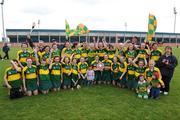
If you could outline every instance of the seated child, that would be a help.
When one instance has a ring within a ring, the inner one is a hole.
[[[141,98],[148,99],[149,87],[148,89],[149,83],[145,80],[143,75],[139,75],[138,79],[139,77],[139,79],[136,91],[137,91],[138,97]]]

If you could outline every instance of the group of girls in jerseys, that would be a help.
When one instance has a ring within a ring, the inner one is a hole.
[[[175,68],[177,64],[177,59],[173,56],[172,52],[172,48],[169,46],[165,47],[165,51],[163,54],[158,47],[158,44],[154,42],[150,44],[142,43],[139,45],[134,44],[128,40],[124,43],[120,43],[108,44],[103,38],[102,40],[93,38],[94,43],[77,43],[71,44],[70,42],[66,42],[63,49],[58,49],[58,43],[54,43],[50,46],[43,43],[41,43],[30,50],[27,43],[21,43],[21,49],[17,53],[17,59],[10,60],[11,66],[6,69],[4,77],[5,84],[9,90],[9,95],[13,94],[12,90],[17,90],[28,96],[37,95],[40,93],[44,94],[48,94],[49,91],[53,91],[56,92],[62,89],[80,89],[81,87],[90,86],[97,84],[103,84],[112,85],[119,88],[125,88],[135,92],[139,98],[147,99],[149,98],[158,99],[161,92],[167,95],[169,91],[169,85]],[[167,81],[167,77],[162,78],[165,70],[164,65],[172,74]]]

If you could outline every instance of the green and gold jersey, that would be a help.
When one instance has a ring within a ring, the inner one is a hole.
[[[136,51],[134,50],[131,51],[127,50],[126,50],[125,54],[126,58],[135,58],[137,55]]]
[[[120,63],[116,62],[118,63],[112,63],[111,67],[111,71],[114,73],[118,73],[120,70]]]
[[[74,58],[79,59],[80,59],[81,55],[81,48],[76,48],[73,53],[74,53]]]
[[[31,57],[31,53],[28,51],[23,51],[21,50],[17,52],[17,60],[19,60],[23,66],[24,66],[28,65],[26,63],[26,59],[29,57]]]
[[[127,63],[125,62],[121,63],[120,61],[120,72],[124,73],[125,71],[126,73],[127,67]]]
[[[89,49],[88,54],[89,59],[90,58],[94,58],[96,54],[96,50]]]
[[[82,48],[81,51],[81,57],[87,58],[88,56],[88,49],[86,49]]]
[[[30,67],[27,66],[23,68],[23,70],[22,75],[24,79],[36,79],[37,77],[37,67],[33,65]]]
[[[145,71],[145,77],[148,82],[150,82],[152,80],[152,76],[154,72],[158,72],[159,76],[160,75],[159,79],[161,83],[163,83],[161,79],[162,78],[161,75],[159,68],[155,67],[154,68],[152,71],[150,68],[147,68]]]
[[[149,83],[145,81],[141,82],[138,82],[137,89],[138,92],[142,93],[143,92],[147,92],[147,89],[149,85]]]
[[[77,75],[78,75],[78,65],[76,64],[77,65],[72,65],[72,74]]]
[[[156,79],[152,79],[150,82],[151,86],[154,88],[160,88],[161,87],[161,83],[160,80]]]
[[[110,67],[109,71],[111,68],[112,61],[108,59],[109,60],[103,60],[102,62],[104,65],[104,67]]]
[[[117,51],[119,56],[125,56],[125,54],[124,50],[120,50],[118,49]]]
[[[61,64],[59,62],[58,64],[54,63],[52,65],[51,72],[50,70],[51,75],[61,75]]]
[[[57,56],[60,57],[61,51],[58,49],[52,52],[52,56],[51,57],[53,58]]]
[[[69,64],[63,63],[62,64],[62,72],[63,74],[67,74],[71,73],[72,68],[71,64],[67,63]]]
[[[41,65],[41,63],[38,67],[38,74],[41,75],[49,75],[49,71],[50,73],[48,65]]]
[[[103,56],[106,55],[107,51],[106,49],[98,49],[97,52],[98,56],[101,58],[105,57]]]
[[[162,51],[158,49],[157,50],[153,50],[151,53],[150,58],[155,61],[158,61],[161,55],[162,55]]]
[[[95,70],[97,69],[97,64],[101,62],[99,61],[94,60],[94,61],[91,62],[91,67],[92,65],[94,71]]]
[[[116,52],[115,50],[109,50],[108,49],[107,54],[110,60],[113,60],[114,57]]]
[[[47,63],[48,63],[49,57],[50,57],[50,53],[42,52],[41,57],[41,58],[45,58]]]
[[[22,79],[21,78],[21,70],[20,72],[15,69],[11,67],[8,67],[5,71],[5,77],[7,80],[8,81],[14,81]],[[21,69],[20,67],[19,69]]]
[[[36,60],[35,53],[33,52],[31,52],[32,64],[35,65],[36,65]],[[41,52],[38,52],[37,57],[38,55],[38,61],[41,57]]]
[[[141,75],[145,76],[145,73],[146,67],[144,67],[134,66],[136,67],[135,74],[135,75],[137,79],[139,75]]]
[[[62,56],[66,56],[66,57],[70,58],[74,51],[70,48],[63,48],[62,52]]]
[[[138,56],[139,54],[139,59],[143,59],[146,58],[147,54],[148,56],[148,50],[146,49],[142,50],[141,49],[137,50],[137,52]]]
[[[127,67],[127,71],[128,75],[132,75],[130,76],[135,75],[135,73],[136,67],[134,65],[128,64]]]
[[[47,59],[49,59],[50,53],[44,52],[42,52],[41,57]]]
[[[79,62],[78,65],[78,71],[82,73],[82,74],[86,74],[88,68],[88,64],[85,62],[83,63]]]

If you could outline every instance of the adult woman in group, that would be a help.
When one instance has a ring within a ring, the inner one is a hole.
[[[161,72],[163,83],[164,81],[165,86],[166,87],[162,88],[162,92],[164,92],[164,95],[168,95],[168,94],[170,87],[170,82],[173,76],[175,67],[179,64],[178,63],[177,58],[173,55],[172,51],[172,47],[168,46],[165,47],[165,51],[164,55],[162,55],[159,59],[157,63],[157,65],[159,68]]]

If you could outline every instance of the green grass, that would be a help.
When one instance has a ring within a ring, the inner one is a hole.
[[[138,99],[134,93],[128,90],[124,89],[119,89],[111,86],[101,85],[83,88],[82,89],[73,91],[69,90],[63,91],[56,93],[51,93],[47,95],[41,95],[30,97],[24,97],[19,99],[13,100],[9,100],[7,94],[7,90],[0,85],[0,120],[12,120],[16,119],[21,120],[21,119],[30,120],[34,119],[35,120],[56,120],[60,119],[71,120],[88,120],[86,119],[95,120],[101,119],[114,120],[149,120],[180,120],[180,82],[178,78],[180,78],[180,69],[179,65],[176,69],[174,77],[171,83],[171,91],[169,96],[165,96],[161,95],[159,100],[146,100]],[[1,85],[3,78],[5,68],[9,66],[9,61],[0,61],[0,71]],[[15,58],[17,49],[12,49],[10,54],[11,58]],[[175,48],[174,47],[174,52],[179,59],[180,53],[178,53],[179,49]]]

